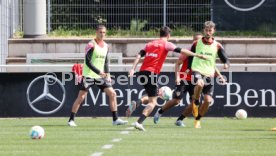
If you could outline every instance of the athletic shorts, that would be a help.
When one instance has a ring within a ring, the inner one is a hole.
[[[184,94],[187,93],[189,93],[190,99],[191,101],[194,90],[194,85],[192,85],[191,81],[185,81],[181,80],[180,83],[180,85],[175,85],[175,88],[173,94],[173,98],[176,99],[182,99]]]
[[[111,82],[108,82],[107,79],[103,78],[95,79],[87,77],[83,77],[81,82],[80,85],[80,90],[88,91],[88,89],[94,85],[95,85],[103,92],[105,88],[107,88],[112,87]]]
[[[196,71],[193,71],[192,74],[192,78],[194,78],[194,82],[196,83],[199,79],[203,79],[205,85],[204,86],[202,92],[204,95],[208,95],[213,96],[214,88],[214,78],[212,77],[207,77]]]
[[[153,97],[158,96],[158,93],[157,74],[151,73],[153,72],[145,71],[140,71],[137,78],[138,84],[143,85],[146,92],[149,97]]]

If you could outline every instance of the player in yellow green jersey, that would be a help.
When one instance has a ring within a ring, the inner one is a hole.
[[[206,56],[208,60],[204,60],[196,58],[189,58],[193,60],[192,61],[191,67],[192,71],[192,81],[195,85],[194,92],[192,100],[192,112],[195,118],[195,128],[201,128],[200,122],[200,118],[201,118],[203,114],[198,113],[198,110],[200,103],[199,101],[201,93],[202,93],[208,96],[204,96],[204,101],[206,101],[210,103],[212,102],[213,90],[214,90],[212,80],[214,78],[216,59],[218,56],[224,65],[224,69],[227,69],[229,66],[229,61],[224,49],[221,44],[214,39],[213,35],[215,32],[215,23],[211,21],[208,21],[204,23],[204,37],[195,42],[194,43],[191,49],[191,51],[195,52],[196,54],[200,54]]]
[[[106,27],[100,24],[96,29],[96,38],[89,42],[85,49],[86,54],[85,55],[85,59],[82,73],[83,77],[81,83],[81,88],[79,92],[78,96],[73,105],[70,117],[68,123],[68,125],[73,127],[77,126],[74,121],[75,116],[82,102],[86,96],[90,87],[96,85],[103,93],[104,91],[109,98],[110,106],[113,118],[113,125],[122,125],[127,123],[127,121],[122,120],[118,118],[116,93],[111,84],[111,78],[109,73],[108,60],[107,56],[108,54],[108,45],[105,43],[104,38],[106,35]]]

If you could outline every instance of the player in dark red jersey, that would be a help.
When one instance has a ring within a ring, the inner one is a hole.
[[[164,62],[169,51],[173,51],[179,53],[189,56],[193,56],[205,59],[201,54],[196,54],[188,50],[177,47],[172,43],[167,41],[170,37],[170,28],[168,27],[162,27],[160,30],[160,39],[155,40],[150,42],[146,44],[145,48],[140,51],[138,55],[137,55],[132,68],[129,72],[130,76],[133,76],[137,65],[141,57],[145,57],[144,61],[140,69],[139,76],[141,76],[140,80],[144,87],[148,96],[148,103],[146,107],[143,111],[142,114],[134,125],[136,129],[140,130],[145,131],[145,130],[142,124],[145,119],[147,118],[154,108],[157,102],[158,89],[157,78],[157,77],[161,70]]]

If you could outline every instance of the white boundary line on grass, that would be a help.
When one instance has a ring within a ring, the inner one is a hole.
[[[129,131],[134,129],[134,127],[129,127],[125,128],[125,130],[120,131],[120,135],[121,134],[125,135],[130,133],[131,132]],[[111,149],[113,146],[113,144],[106,144],[102,146],[102,149],[106,150],[107,149]],[[96,152],[94,153],[93,153],[89,156],[101,156],[105,153],[103,152]],[[122,138],[114,138],[110,141],[113,142],[119,142],[123,140]]]
[[[114,138],[114,140],[113,138],[111,142],[119,142],[123,139],[121,138]]]
[[[107,145],[103,145],[102,148],[103,149],[111,149],[113,146],[113,144],[105,144]]]
[[[91,156],[102,156],[103,154],[103,152],[96,152],[90,155]]]

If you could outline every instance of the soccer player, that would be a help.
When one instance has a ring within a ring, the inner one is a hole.
[[[142,124],[145,119],[147,118],[154,108],[157,102],[158,89],[157,78],[157,77],[160,72],[167,55],[169,51],[172,51],[190,56],[195,56],[202,59],[206,58],[200,54],[197,54],[185,49],[180,49],[182,48],[177,47],[172,43],[167,41],[170,37],[170,33],[171,31],[169,27],[162,27],[160,30],[160,39],[155,40],[150,42],[146,44],[145,48],[140,51],[136,57],[135,61],[134,61],[132,69],[129,72],[129,76],[133,76],[137,65],[141,57],[145,57],[144,61],[140,69],[139,76],[141,76],[141,82],[143,85],[146,91],[148,98],[148,103],[141,115],[135,124],[135,128],[142,131],[146,131],[145,130]]]
[[[158,109],[153,118],[155,125],[159,120],[159,119],[163,113],[167,110],[180,103],[180,102],[182,98],[185,93],[189,93],[191,99],[191,97],[192,97],[194,85],[192,85],[191,80],[191,69],[188,68],[188,64],[190,63],[188,57],[184,55],[180,55],[178,60],[175,64],[175,76],[176,82],[175,89],[173,93],[173,99],[167,101],[163,107]],[[193,35],[193,42],[197,41],[197,40],[202,38],[202,35],[199,33],[197,33]],[[183,127],[185,126],[183,122],[178,120],[174,123],[178,126],[182,126]],[[182,66],[180,70],[180,68],[181,64]],[[184,119],[183,117],[182,121]]]
[[[84,65],[82,75],[83,73],[83,77],[81,83],[81,88],[79,92],[78,96],[73,105],[70,117],[68,123],[68,125],[73,127],[77,126],[74,121],[77,112],[81,104],[86,96],[89,89],[92,85],[95,85],[103,91],[109,98],[110,104],[110,108],[112,113],[113,121],[113,125],[122,125],[128,122],[118,118],[116,93],[114,89],[112,88],[111,83],[111,78],[109,72],[108,57],[107,59],[108,51],[108,46],[105,42],[104,39],[106,35],[106,27],[102,25],[98,25],[96,29],[96,38],[89,42],[85,49],[86,52]]]
[[[193,96],[191,104],[192,106],[192,111],[193,115],[195,118],[195,122],[194,124],[195,128],[201,128],[200,122],[200,118],[204,115],[199,113],[198,110],[200,104],[199,100],[201,93],[205,94],[204,99],[204,101],[206,101],[210,104],[212,100],[213,90],[214,90],[212,82],[215,82],[211,80],[214,78],[215,69],[215,65],[217,56],[219,57],[221,61],[224,65],[224,69],[227,69],[229,65],[229,61],[227,56],[222,45],[213,38],[213,34],[215,33],[215,23],[211,21],[206,21],[204,24],[204,37],[195,42],[192,47],[191,50],[197,54],[200,54],[205,56],[209,59],[205,60],[203,60],[196,58],[190,58],[192,61],[191,67],[192,71],[192,79],[194,80],[195,84]]]

